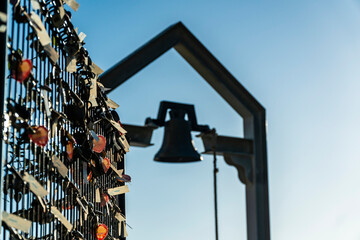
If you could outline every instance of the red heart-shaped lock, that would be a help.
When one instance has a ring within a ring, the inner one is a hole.
[[[43,147],[47,144],[49,139],[48,134],[48,130],[43,126],[33,126],[31,127],[35,132],[36,133],[31,133],[29,134],[29,138],[37,145]]]
[[[13,78],[17,80],[17,81],[21,83],[25,81],[29,76],[33,67],[32,61],[28,59],[23,59],[19,64],[16,70],[16,72],[13,72]]]
[[[100,135],[98,135],[99,141],[95,141],[97,140],[93,139],[93,151],[97,153],[101,153],[104,149],[106,145],[106,140],[104,136]]]

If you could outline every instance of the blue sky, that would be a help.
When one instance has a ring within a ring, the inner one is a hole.
[[[352,0],[284,1],[211,1],[207,0],[187,1],[143,1],[139,0],[101,1],[79,0],[80,6],[79,11],[73,15],[73,24],[87,35],[85,42],[94,62],[105,70],[132,52],[171,24],[182,21],[190,30],[255,97],[267,109],[268,129],[268,147],[271,235],[276,240],[360,239],[359,223],[360,169],[359,127],[360,117],[360,3]],[[128,230],[130,240],[151,239],[167,240],[200,239],[214,239],[212,176],[212,159],[206,156],[203,162],[183,165],[158,164],[151,160],[161,144],[163,130],[156,130],[153,139],[155,146],[147,149],[133,148],[127,156],[127,171],[133,178],[127,198],[127,220],[134,230]],[[175,51],[171,50],[113,92],[110,97],[120,105],[118,111],[123,122],[128,123],[142,124],[147,116],[156,117],[160,100],[167,100],[195,104],[199,124],[208,124],[223,135],[242,136],[242,120],[215,92]],[[246,239],[245,204],[244,186],[238,181],[235,169],[227,165],[219,157],[219,202],[220,240]],[[197,147],[202,150],[201,142],[196,140]]]

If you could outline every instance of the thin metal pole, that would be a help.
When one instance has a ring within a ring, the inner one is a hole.
[[[9,1],[0,1],[0,13],[6,15],[6,21],[0,24],[5,24],[6,26],[5,31],[0,33],[0,59],[1,57],[0,64],[0,125],[1,129],[4,129],[3,119],[3,115],[5,100],[5,80],[6,76],[7,56],[7,31],[8,26],[7,22],[8,14],[7,10]],[[2,220],[2,212],[1,210],[3,205],[2,200],[4,196],[3,193],[3,180],[4,158],[5,156],[3,152],[3,142],[1,139],[0,144],[0,186],[0,225]],[[5,237],[5,233],[3,232],[3,236]],[[1,232],[1,227],[0,230]]]
[[[213,163],[214,169],[213,168],[214,184],[214,200],[215,218],[215,239],[217,240],[219,239],[218,234],[218,215],[217,198],[217,174],[219,170],[218,171],[217,165],[217,161],[215,147],[213,147],[213,155],[214,159]]]

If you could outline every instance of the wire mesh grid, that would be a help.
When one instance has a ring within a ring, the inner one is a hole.
[[[62,0],[50,0],[38,1],[23,0],[11,2],[8,8],[8,73],[5,82],[5,91],[3,123],[3,163],[2,216],[2,239],[103,239],[104,223],[108,229],[107,239],[126,239],[125,208],[125,195],[109,194],[108,190],[125,186],[126,179],[124,173],[124,156],[128,146],[112,102],[107,97],[101,84],[97,84],[98,67],[92,62],[85,48],[83,38],[72,25],[70,6],[64,6]],[[50,43],[43,43],[48,36]],[[29,224],[29,230],[23,229]],[[46,190],[43,195],[41,189]]]

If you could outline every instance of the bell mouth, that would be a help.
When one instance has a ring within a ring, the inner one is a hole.
[[[186,163],[199,162],[203,160],[201,156],[199,154],[199,157],[192,157],[186,156],[182,157],[180,156],[168,157],[170,156],[163,157],[159,156],[155,156],[154,161],[166,163]]]

